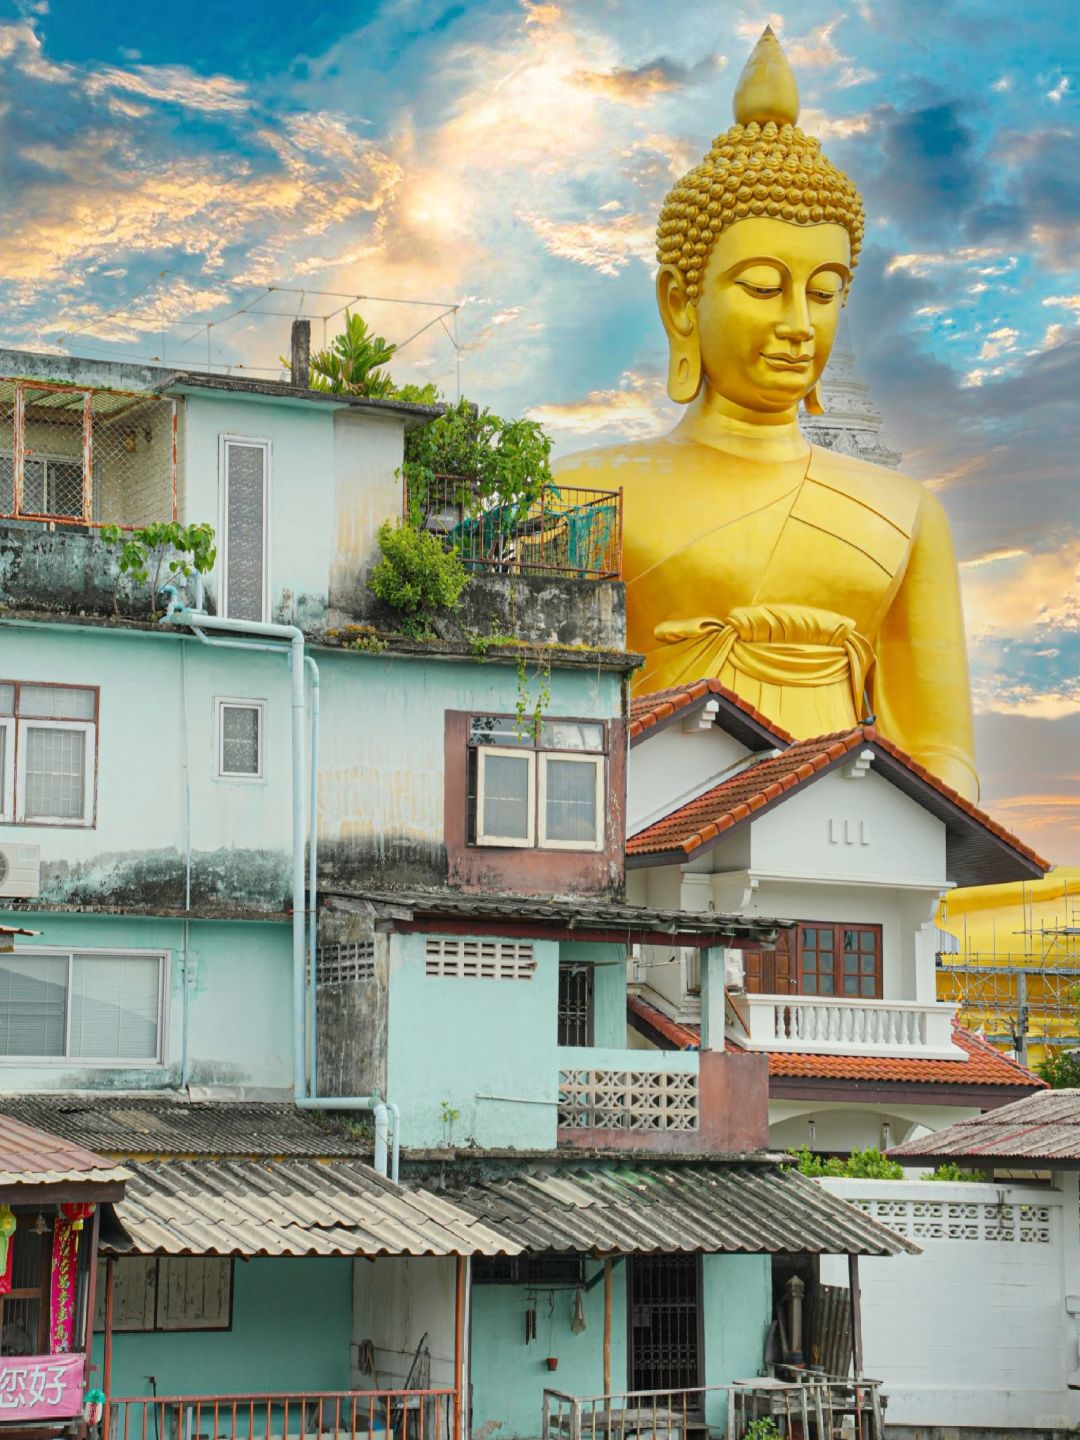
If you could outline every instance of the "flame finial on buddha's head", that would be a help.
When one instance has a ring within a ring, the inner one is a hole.
[[[696,301],[712,244],[720,231],[744,218],[766,217],[801,225],[836,223],[849,231],[852,268],[856,265],[864,230],[864,209],[856,186],[822,154],[819,142],[798,129],[799,95],[794,75],[771,28],[766,28],[743,69],[734,96],[735,125],[715,139],[706,157],[671,189],[661,210],[657,238],[657,259],[679,271],[689,301]]]

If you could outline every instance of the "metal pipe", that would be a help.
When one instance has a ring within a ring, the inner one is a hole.
[[[375,1123],[374,1167],[383,1177],[388,1173],[389,1110],[378,1091],[368,1096],[318,1097],[315,1043],[317,1034],[315,968],[316,953],[315,916],[311,922],[310,987],[304,982],[307,954],[305,923],[308,906],[305,891],[304,843],[305,839],[304,762],[305,672],[312,675],[313,734],[310,791],[312,798],[310,865],[313,908],[316,895],[314,885],[317,872],[317,767],[318,668],[314,660],[305,654],[305,637],[300,627],[211,616],[180,602],[176,585],[169,584],[161,588],[170,597],[162,623],[187,626],[199,642],[210,647],[246,650],[288,657],[291,672],[293,853],[292,870],[293,916],[293,1102],[299,1108],[329,1110],[371,1110]],[[311,1085],[307,1086],[306,1035],[311,1037]],[[205,634],[209,631],[242,634],[244,640]],[[308,999],[311,1007],[307,1031],[305,1017]],[[283,645],[266,642],[288,641],[288,651]],[[399,1127],[395,1124],[395,1145]]]
[[[386,1104],[392,1118],[392,1146],[390,1178],[396,1183],[399,1179],[400,1147],[400,1107],[395,1103],[387,1100]]]
[[[308,1019],[309,1075],[309,1094],[318,1095],[317,1072],[317,931],[318,917],[317,892],[318,781],[318,746],[320,715],[320,679],[317,665],[310,656],[306,656],[305,665],[311,681],[311,705],[308,904],[309,919],[308,972],[309,996]],[[396,1168],[392,1179],[397,1180]],[[395,1120],[395,1137],[398,1128]]]

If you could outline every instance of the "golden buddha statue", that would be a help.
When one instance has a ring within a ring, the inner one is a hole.
[[[657,301],[669,344],[668,393],[688,409],[674,430],[663,438],[581,452],[558,465],[558,478],[569,485],[623,490],[629,646],[647,656],[635,694],[716,677],[799,738],[847,729],[873,713],[880,731],[969,799],[977,795],[968,675],[957,571],[948,523],[939,501],[916,480],[806,442],[797,425],[798,403],[820,414],[817,386],[829,356],[863,237],[863,208],[855,187],[796,126],[799,104],[795,79],[770,28],[750,56],[735,93],[735,123],[666,197],[658,229]]]

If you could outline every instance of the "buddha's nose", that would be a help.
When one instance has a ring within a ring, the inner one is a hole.
[[[795,342],[804,342],[813,338],[815,333],[810,317],[808,305],[805,296],[794,294],[785,308],[785,313],[775,326],[778,338]]]

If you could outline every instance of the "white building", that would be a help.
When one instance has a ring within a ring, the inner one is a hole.
[[[646,946],[639,954],[629,1019],[640,1043],[697,1045],[703,1027],[724,1025],[728,1047],[768,1056],[771,1142],[834,1152],[889,1144],[1016,1099],[1043,1083],[953,1022],[955,1007],[936,999],[937,903],[952,886],[993,883],[1041,875],[1046,865],[1030,849],[867,725],[843,734],[798,742],[716,682],[644,697],[632,704],[627,804],[628,893],[636,903],[775,920],[775,944],[733,951],[724,996],[703,1001],[695,957],[673,947]]]

